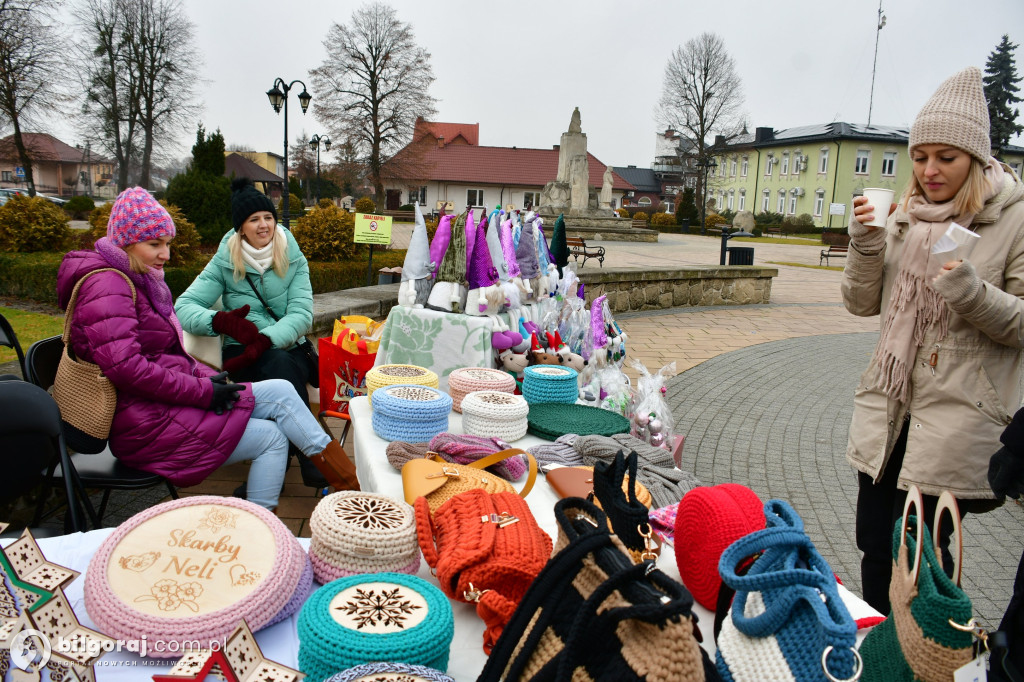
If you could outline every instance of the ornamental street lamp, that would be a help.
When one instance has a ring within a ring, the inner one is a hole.
[[[701,235],[706,235],[706,226],[705,221],[706,217],[707,195],[707,181],[709,174],[713,174],[717,167],[717,163],[714,158],[705,156],[697,161],[695,165],[701,170],[702,174],[700,217],[701,222],[700,229]]]
[[[320,171],[320,144],[323,143],[325,151],[329,151],[331,147],[331,143],[330,138],[316,134],[310,139],[309,144],[310,148],[316,151],[316,178],[317,182],[316,189],[316,200],[318,206],[321,196]]]
[[[288,95],[291,88],[297,83],[301,84],[303,89],[298,96],[303,115],[307,110],[312,97],[307,91],[305,84],[299,79],[286,84],[282,78],[276,78],[272,88],[266,93],[270,102],[276,113],[280,113],[283,106],[284,112],[284,184],[282,209],[284,226],[289,227],[288,153]]]

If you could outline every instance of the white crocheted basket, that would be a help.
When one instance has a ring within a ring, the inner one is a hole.
[[[465,433],[512,442],[523,437],[527,432],[529,406],[523,397],[499,391],[487,390],[473,392],[465,396],[462,402],[463,414],[463,429]]]
[[[311,534],[310,555],[316,580],[322,584],[346,576],[365,573],[387,572],[416,573],[421,563],[416,531],[414,510],[408,504],[380,494],[355,491],[345,491],[332,494],[322,499],[315,508],[310,518]]]
[[[453,401],[453,409],[457,412],[461,412],[461,402],[467,394],[477,391],[488,390],[510,393],[514,393],[516,385],[514,376],[505,371],[491,368],[473,367],[467,367],[454,370],[448,377],[448,391]]]
[[[401,364],[389,364],[374,367],[367,372],[366,381],[367,394],[372,397],[374,391],[385,386],[402,384],[421,385],[438,389],[439,381],[437,374],[425,368],[413,365]]]

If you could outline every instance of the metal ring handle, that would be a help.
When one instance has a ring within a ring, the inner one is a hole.
[[[830,645],[824,649],[821,659],[822,668],[825,675],[829,682],[855,682],[860,679],[863,669],[863,660],[858,650],[854,647],[849,648],[853,652],[855,659],[855,666],[854,671],[851,677],[844,679],[836,677],[829,672],[827,664],[827,657],[833,651],[834,647]]]

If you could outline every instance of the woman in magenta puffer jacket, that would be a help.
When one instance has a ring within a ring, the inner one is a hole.
[[[183,348],[181,327],[175,315],[170,291],[163,278],[163,267],[170,255],[169,243],[176,233],[170,216],[144,188],[130,188],[121,193],[111,211],[106,237],[96,241],[95,251],[68,252],[59,269],[57,285],[59,304],[66,308],[76,283],[97,270],[111,268],[120,272],[100,272],[87,277],[80,287],[71,322],[70,346],[78,358],[97,364],[119,392],[109,440],[112,453],[127,465],[164,476],[177,486],[196,485],[223,464],[252,459],[247,487],[249,500],[268,508],[275,508],[287,464],[289,440],[321,467],[329,467],[346,453],[321,429],[288,382],[275,380],[244,384],[229,383],[226,373],[218,374],[191,358]],[[134,303],[131,289],[121,272],[132,281],[137,296]]]

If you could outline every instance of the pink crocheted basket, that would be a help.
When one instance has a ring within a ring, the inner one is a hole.
[[[126,520],[104,541],[89,563],[84,586],[85,608],[99,630],[112,637],[125,640],[148,637],[150,656],[157,658],[179,657],[185,642],[199,642],[207,649],[213,641],[222,645],[243,617],[254,632],[268,625],[292,601],[309,561],[299,542],[272,512],[242,499],[209,496],[194,496],[157,505]],[[231,592],[240,596],[232,601]]]
[[[516,386],[514,377],[507,372],[498,369],[477,367],[467,367],[454,370],[448,377],[449,394],[452,398],[454,411],[461,413],[461,402],[467,394],[477,391],[488,390],[514,393]]]

